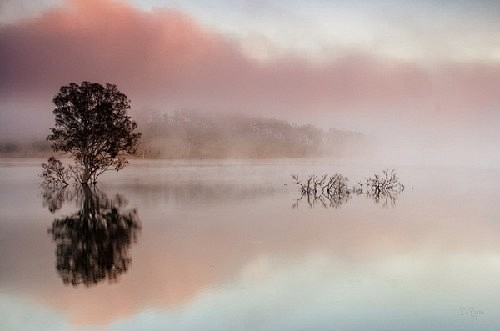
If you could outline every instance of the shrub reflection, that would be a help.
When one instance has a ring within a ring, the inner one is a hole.
[[[44,204],[52,213],[61,208],[64,202],[76,201],[80,209],[74,214],[55,219],[48,231],[56,245],[56,268],[64,284],[76,286],[82,284],[87,287],[94,285],[106,279],[112,282],[117,281],[120,275],[126,273],[130,266],[131,260],[129,251],[132,244],[137,242],[137,238],[141,228],[139,218],[136,210],[122,211],[127,203],[123,196],[118,194],[110,198],[103,192],[89,186],[85,185],[70,189],[66,189],[55,191],[46,190],[43,194]]]

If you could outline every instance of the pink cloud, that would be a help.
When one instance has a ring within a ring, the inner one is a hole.
[[[407,63],[375,58],[367,54],[351,54],[324,64],[316,64],[297,57],[283,58],[279,61],[259,63],[246,56],[236,42],[227,36],[203,26],[181,12],[165,9],[143,11],[122,2],[109,0],[97,1],[70,0],[64,7],[52,10],[39,17],[0,27],[0,92],[4,95],[30,96],[35,94],[49,100],[61,85],[85,80],[115,83],[137,103],[208,109],[240,109],[252,111],[279,113],[321,111],[346,111],[360,110],[367,112],[388,107],[406,109],[412,107],[433,112],[438,107],[446,112],[471,111],[500,103],[500,66],[484,63],[466,64],[451,64],[431,69],[415,63]]]

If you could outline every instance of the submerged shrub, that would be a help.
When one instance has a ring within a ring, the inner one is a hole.
[[[340,174],[317,176],[312,174],[302,181],[296,173],[291,176],[294,181],[298,186],[301,196],[292,206],[294,208],[298,207],[299,201],[306,197],[307,202],[310,207],[319,204],[325,207],[332,207],[337,208],[349,200],[352,195],[365,195],[377,203],[382,202],[384,206],[387,206],[389,201],[394,206],[398,194],[404,191],[404,186],[400,181],[395,171],[382,170],[382,174],[376,174],[366,179],[366,183],[358,182],[356,186],[349,187],[348,182],[348,178]]]

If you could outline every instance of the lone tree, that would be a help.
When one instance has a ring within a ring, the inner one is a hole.
[[[81,85],[73,83],[61,87],[59,93],[52,99],[56,107],[53,111],[55,118],[55,127],[50,129],[52,133],[47,137],[54,152],[62,152],[71,156],[76,164],[69,167],[69,172],[82,184],[95,183],[98,176],[108,170],[113,169],[117,171],[123,168],[127,164],[126,156],[135,153],[137,144],[141,134],[134,131],[138,125],[126,114],[130,107],[130,101],[125,94],[121,93],[114,84],[107,83],[105,87],[100,84],[83,81]]]

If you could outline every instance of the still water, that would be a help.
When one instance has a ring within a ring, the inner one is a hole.
[[[61,197],[45,195],[39,187],[40,160],[0,160],[0,330],[500,330],[500,205],[498,198],[499,169],[399,167],[398,174],[407,189],[392,201],[377,200],[362,195],[351,197],[338,204],[310,204],[299,193],[290,176],[341,172],[353,183],[383,169],[375,167],[338,165],[325,160],[197,161],[135,161],[121,172],[105,175],[90,204],[83,193],[63,193]],[[75,222],[84,209],[100,205],[100,229],[81,229],[81,223]]]

